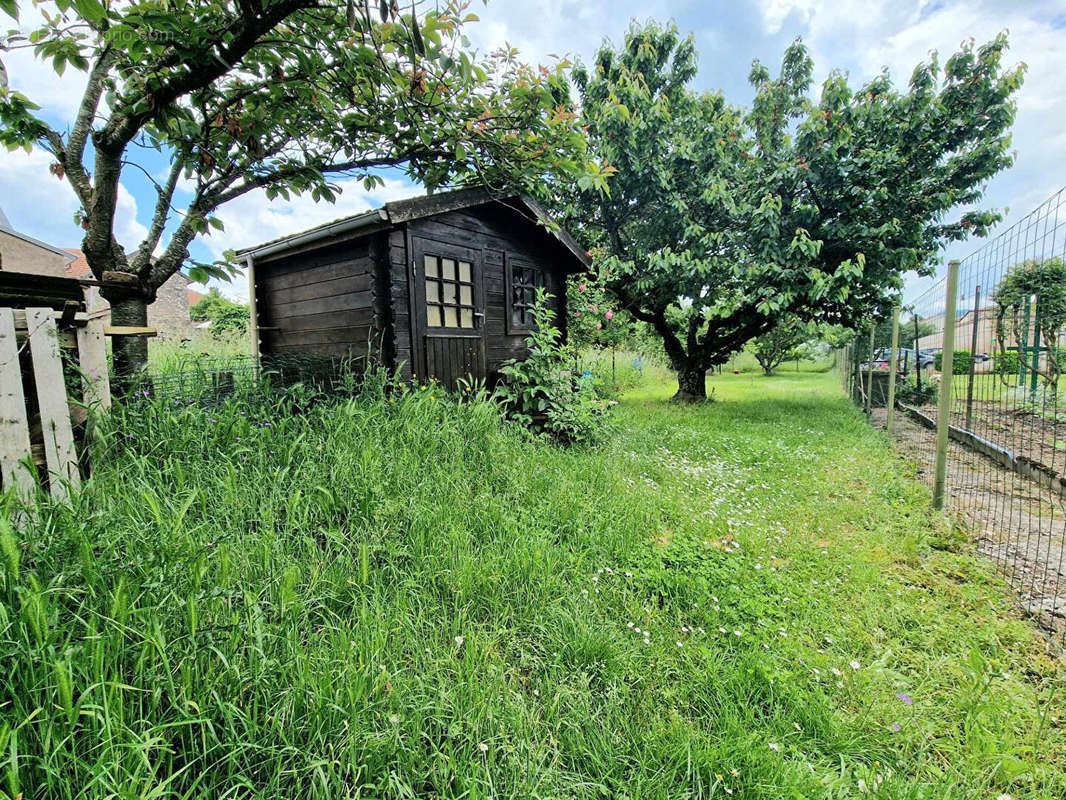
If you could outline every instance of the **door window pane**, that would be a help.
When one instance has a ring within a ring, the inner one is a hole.
[[[424,257],[425,273],[425,297],[427,326],[435,327],[473,329],[477,327],[476,307],[473,290],[473,267],[472,262],[427,255]]]

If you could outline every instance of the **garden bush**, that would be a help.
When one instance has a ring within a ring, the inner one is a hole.
[[[970,350],[955,350],[953,358],[953,374],[958,375],[969,374],[971,365],[972,354]],[[937,372],[942,371],[943,361],[943,352],[935,354],[934,367]]]
[[[993,353],[993,359],[994,369],[997,374],[1004,375],[1015,375],[1018,373],[1020,364],[1019,355],[1016,351],[1007,351]]]
[[[593,378],[577,378],[570,368],[577,362],[576,354],[561,342],[561,334],[553,324],[554,312],[547,306],[545,291],[539,290],[533,309],[534,328],[525,339],[529,352],[524,360],[509,359],[501,368],[504,379],[497,387],[495,396],[502,406],[507,417],[538,433],[543,433],[562,444],[591,443],[600,439],[608,428],[608,411],[614,402],[598,394]]]
[[[922,406],[936,402],[938,395],[938,384],[927,378],[919,386],[913,377],[902,381],[896,387],[896,397],[898,402],[914,406]]]

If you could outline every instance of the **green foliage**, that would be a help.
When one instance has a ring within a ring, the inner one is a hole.
[[[993,354],[993,361],[994,371],[1001,376],[1014,376],[1018,375],[1020,362],[1019,355],[1016,350],[1009,351],[1005,350],[1001,350]]]
[[[228,335],[246,333],[249,321],[249,309],[247,305],[234,302],[223,296],[217,288],[213,287],[190,309],[190,318],[195,321],[207,321],[211,322],[210,331],[212,336],[218,339]]]
[[[784,373],[774,382],[724,375],[714,383],[727,404],[681,409],[668,404],[665,384],[644,385],[617,407],[619,431],[605,448],[561,448],[522,435],[487,402],[455,403],[431,391],[386,392],[375,382],[363,395],[294,412],[296,394],[238,398],[210,411],[149,400],[99,428],[91,476],[69,505],[45,501],[15,538],[0,574],[4,667],[0,683],[0,789],[12,797],[296,798],[515,797],[597,798],[742,797],[748,800],[864,797],[857,783],[883,781],[874,797],[1045,800],[1066,796],[1063,668],[1017,611],[1008,590],[971,548],[933,549],[946,529],[928,513],[928,495],[827,376]]]
[[[1066,265],[1060,257],[1040,260],[1030,260],[1015,265],[1004,275],[993,296],[996,307],[996,335],[1000,345],[1001,353],[1005,353],[1006,342],[1012,339],[1027,347],[1032,338],[1033,328],[1038,326],[1042,343],[1056,343],[1060,333],[1066,325]],[[1048,351],[1044,368],[1037,371],[1051,386],[1056,387],[1061,371],[1057,348],[1053,347]]]
[[[909,405],[918,407],[936,403],[938,395],[938,383],[928,377],[923,378],[919,387],[917,378],[912,375],[901,381],[897,381],[896,392],[896,397],[899,402]]]
[[[535,325],[525,340],[529,355],[523,360],[510,359],[499,369],[504,378],[494,392],[509,418],[536,432],[543,433],[563,444],[593,443],[601,439],[607,430],[608,412],[613,402],[599,397],[593,381],[576,378],[571,371],[577,360],[576,351],[561,343],[560,331],[553,325],[554,313],[548,305],[545,290],[539,289],[532,311]]]
[[[809,337],[808,327],[798,319],[791,317],[784,319],[768,332],[761,335],[749,342],[748,347],[767,376],[772,375],[775,368],[787,360],[798,360],[803,354],[802,346]]]
[[[972,354],[970,350],[954,350],[952,363],[954,375],[968,375],[970,371],[972,358]],[[934,361],[934,369],[939,372],[943,370],[943,353],[942,351],[935,354]]]
[[[932,270],[942,244],[985,232],[1001,215],[975,209],[947,219],[956,206],[977,204],[986,181],[1011,163],[1009,130],[1023,70],[1001,68],[1005,37],[978,47],[968,43],[942,66],[936,58],[917,66],[905,91],[894,89],[885,73],[858,89],[849,88],[843,73],[831,72],[816,102],[808,99],[814,67],[805,47],[797,42],[787,48],[778,77],[756,62],[750,77],[756,96],[747,110],[728,105],[720,93],[701,93],[690,88],[697,69],[693,39],[655,22],[630,28],[621,47],[606,46],[573,73],[592,150],[613,173],[609,197],[546,182],[548,201],[594,253],[602,284],[617,298],[619,307],[655,328],[678,374],[697,376],[791,313],[803,319],[851,327],[874,313],[883,316],[901,288],[903,272]]]

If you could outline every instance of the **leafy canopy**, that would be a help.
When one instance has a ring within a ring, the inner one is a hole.
[[[812,61],[800,41],[788,46],[778,76],[756,61],[749,76],[756,95],[748,110],[729,105],[720,93],[701,93],[689,88],[697,69],[694,44],[673,26],[633,26],[618,49],[605,43],[592,62],[573,72],[591,148],[612,175],[610,195],[584,190],[573,198],[558,185],[546,187],[554,206],[594,251],[602,280],[624,309],[655,327],[675,368],[693,374],[725,360],[751,338],[772,328],[782,315],[849,326],[888,304],[906,270],[932,271],[941,245],[985,230],[1001,217],[993,211],[973,210],[949,219],[953,207],[979,202],[985,180],[1011,163],[1008,131],[1014,117],[1013,95],[1021,83],[1022,69],[1001,69],[1005,36],[980,47],[967,43],[941,67],[936,57],[916,67],[906,91],[895,90],[886,72],[854,91],[840,72],[830,74],[817,101],[810,98]]]

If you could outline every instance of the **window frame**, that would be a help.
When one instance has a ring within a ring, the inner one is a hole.
[[[549,280],[549,271],[539,264],[529,259],[507,255],[506,262],[505,304],[504,311],[507,335],[527,333],[533,330],[532,320],[525,324],[516,322],[514,318],[515,305],[514,298],[514,276],[515,270],[533,270],[541,275],[541,285],[532,284],[532,288],[542,288],[551,295],[553,295]],[[524,308],[530,308],[526,304],[520,304]],[[529,288],[529,283],[522,285]]]
[[[479,264],[473,253],[467,255],[454,252],[449,248],[428,246],[420,254],[421,262],[418,274],[421,279],[419,295],[420,303],[419,315],[424,329],[428,334],[475,335],[482,333],[483,324],[482,299],[479,295]],[[448,308],[455,309],[457,320],[461,323],[464,310],[470,312],[472,326],[451,326],[444,324]],[[431,276],[426,273],[426,258],[437,259],[437,276]],[[439,310],[441,325],[430,324],[429,311],[431,304]],[[444,277],[442,263],[446,260],[453,262],[454,279]],[[428,285],[431,281],[437,285],[439,293],[437,300],[431,301],[428,294]],[[469,281],[462,280],[459,263],[467,263],[470,267]],[[445,301],[445,286],[455,286],[455,296],[453,301]],[[463,288],[470,288],[470,303],[464,303],[462,299]]]

